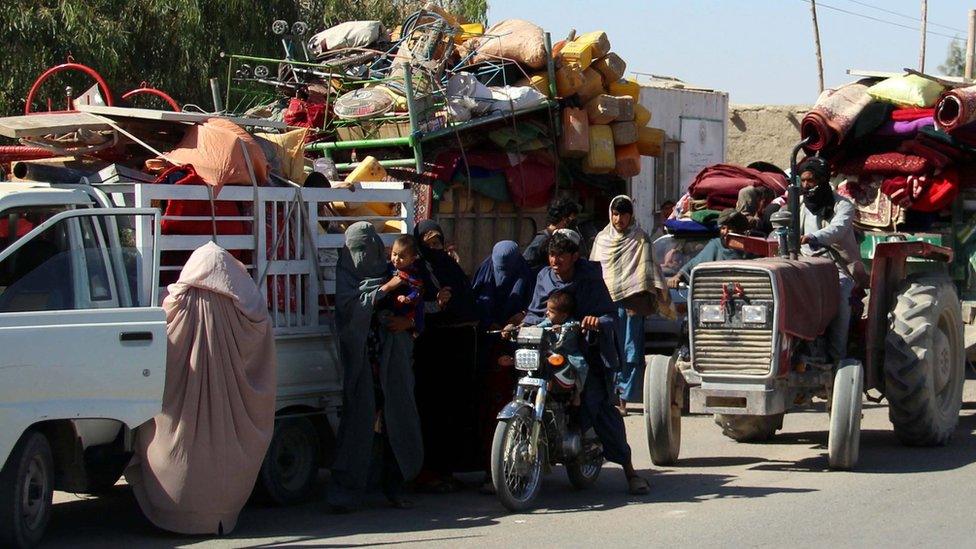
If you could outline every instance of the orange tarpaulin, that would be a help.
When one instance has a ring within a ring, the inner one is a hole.
[[[169,160],[178,164],[191,164],[204,181],[214,187],[214,194],[218,194],[222,186],[237,184],[250,185],[252,181],[245,157],[244,148],[250,158],[257,185],[262,185],[267,181],[269,170],[267,158],[257,141],[241,127],[228,120],[219,118],[211,118],[202,124],[191,126],[175,149],[165,155]]]

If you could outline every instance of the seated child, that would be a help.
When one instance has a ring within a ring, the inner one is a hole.
[[[567,388],[574,376],[576,389],[574,397],[574,403],[578,404],[578,399],[583,387],[588,371],[588,366],[581,350],[581,324],[573,318],[575,311],[575,300],[572,294],[558,289],[550,295],[547,301],[547,307],[546,318],[537,325],[541,327],[552,327],[557,336],[555,343],[550,347],[551,351],[564,356],[569,366],[575,372],[575,376],[568,375],[569,372],[557,372],[555,380]]]
[[[567,389],[575,387],[573,402],[574,406],[579,404],[579,396],[582,391],[588,370],[588,366],[581,350],[581,324],[572,318],[575,313],[575,300],[572,294],[558,289],[550,295],[547,301],[547,307],[546,318],[536,326],[551,329],[557,340],[549,347],[552,352],[562,355],[566,360],[566,366],[558,369],[554,377],[556,382]],[[498,359],[499,365],[510,366],[514,364],[514,359],[506,354]],[[505,331],[510,332],[514,331],[514,326],[506,326]]]
[[[405,283],[392,293],[393,309],[395,315],[412,319],[414,323],[413,336],[417,335],[423,330],[424,322],[424,302],[423,297],[424,285],[419,273],[417,261],[419,254],[415,239],[409,235],[404,235],[394,241],[391,252],[392,276],[401,278]]]

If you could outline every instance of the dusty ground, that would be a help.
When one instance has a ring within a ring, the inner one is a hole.
[[[390,545],[458,547],[535,546],[553,547],[634,546],[802,546],[972,546],[976,436],[976,381],[969,380],[960,425],[950,446],[942,448],[907,448],[899,445],[892,434],[885,405],[865,404],[860,464],[856,473],[826,471],[826,413],[790,414],[773,443],[740,445],[723,437],[709,417],[685,417],[682,454],[678,466],[657,470],[650,465],[641,415],[626,418],[636,463],[652,482],[652,494],[646,497],[625,496],[619,467],[607,467],[596,488],[583,492],[573,491],[561,469],[547,477],[537,512],[521,515],[508,515],[493,497],[480,495],[473,487],[480,476],[464,476],[473,488],[451,496],[416,495],[417,509],[403,511],[386,508],[379,496],[367,510],[346,516],[329,516],[323,498],[292,508],[247,507],[233,535],[216,539],[176,536],[157,530],[143,518],[130,491],[121,484],[108,496],[86,500],[59,493],[45,545],[53,547],[137,546],[142,547],[254,547],[292,545],[323,547]]]

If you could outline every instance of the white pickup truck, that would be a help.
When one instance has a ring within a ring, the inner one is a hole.
[[[266,296],[275,331],[278,362],[278,392],[276,429],[256,486],[272,503],[287,504],[307,497],[320,467],[331,458],[341,399],[341,370],[332,338],[330,296],[334,291],[334,266],[344,235],[324,228],[353,220],[336,216],[325,204],[333,201],[395,203],[398,215],[368,218],[378,224],[397,221],[402,230],[412,229],[413,195],[399,183],[361,183],[354,190],[224,186],[216,200],[235,202],[240,216],[163,217],[161,210],[169,200],[211,202],[206,187],[136,183],[95,186],[3,181],[0,188],[0,462],[0,546],[29,546],[39,542],[49,517],[53,490],[94,494],[115,485],[131,455],[133,430],[160,411],[166,362],[166,326],[161,304],[166,282],[174,280],[189,252],[212,239],[244,261]],[[213,227],[213,232],[234,225],[236,234],[161,234],[161,219]],[[388,241],[399,234],[383,234]]]

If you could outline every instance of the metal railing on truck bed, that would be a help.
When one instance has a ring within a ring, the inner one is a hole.
[[[212,240],[244,263],[267,300],[276,337],[298,336],[331,333],[332,296],[335,292],[335,266],[345,239],[340,228],[357,221],[370,221],[386,231],[379,234],[387,245],[402,234],[412,232],[414,204],[412,192],[399,182],[356,183],[356,189],[224,186],[213,200],[212,210],[209,188],[199,185],[129,184],[100,186],[117,205],[160,208],[163,212],[163,229],[157,241],[161,254],[160,295],[166,295],[166,283],[175,281],[190,252]],[[363,203],[389,204],[390,215],[340,215],[335,212],[356,210],[350,206]],[[227,213],[229,203],[238,210],[235,215],[174,215],[167,205],[172,201],[185,201],[183,211]],[[152,245],[152,223],[140,222],[134,228],[134,238],[140,247]],[[339,209],[332,206],[336,202],[344,204]],[[196,234],[174,234],[189,232],[191,226]]]

